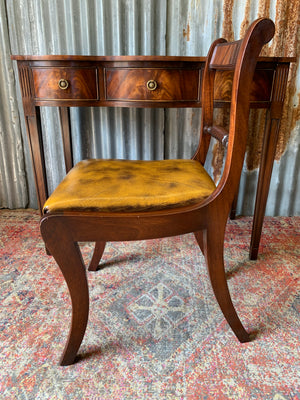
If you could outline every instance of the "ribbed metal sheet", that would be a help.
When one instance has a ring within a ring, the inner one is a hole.
[[[265,50],[266,55],[292,56],[296,54],[299,37],[299,0],[258,0],[241,2],[236,0],[45,0],[1,0],[1,40],[0,49],[2,62],[0,79],[1,87],[1,100],[5,106],[0,109],[0,127],[6,132],[5,145],[1,136],[1,153],[6,155],[0,165],[1,177],[1,207],[36,207],[35,190],[23,118],[18,85],[14,86],[8,53],[19,54],[152,55],[205,55],[211,42],[222,35],[229,39],[239,38],[252,20],[262,15],[271,16],[277,27],[277,33],[269,49]],[[71,119],[74,162],[86,157],[110,157],[152,159],[179,157],[190,157],[194,151],[199,137],[200,109],[176,109],[158,110],[144,109],[72,108]],[[299,190],[299,89],[300,85],[299,70],[295,65],[291,72],[290,85],[274,170],[267,207],[267,214],[291,215],[300,213]],[[51,192],[64,176],[63,156],[58,113],[57,109],[49,108],[42,109],[42,119],[48,181]],[[238,212],[249,216],[253,211],[259,154],[261,146],[261,118],[257,112],[253,112],[248,154],[241,180]],[[206,165],[210,172],[217,178],[221,169],[218,153],[213,145]],[[15,89],[18,95],[21,129],[17,115]]]
[[[5,4],[2,0],[0,2],[0,63],[1,67],[0,74],[0,161],[0,207],[25,207],[28,201],[28,197],[24,169],[24,162],[23,149],[17,102],[16,103],[15,83],[10,56],[10,51]]]

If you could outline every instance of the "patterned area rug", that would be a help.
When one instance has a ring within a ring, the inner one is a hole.
[[[242,218],[229,222],[226,234],[225,260],[228,282],[234,303],[241,319],[248,330],[258,330],[258,337],[249,344],[240,344],[225,321],[215,301],[207,275],[204,260],[193,235],[137,242],[109,243],[103,256],[101,271],[88,272],[91,300],[90,317],[85,337],[79,351],[79,361],[72,366],[61,367],[57,364],[67,336],[70,317],[70,300],[64,280],[52,257],[45,255],[43,243],[39,235],[38,213],[32,210],[12,211],[1,210],[0,214],[1,302],[0,317],[1,347],[0,396],[2,400],[21,399],[99,399],[104,400],[157,399],[176,400],[217,399],[295,400],[300,398],[299,348],[300,314],[299,278],[300,242],[300,217],[265,218],[259,261],[249,261],[248,256],[252,218]],[[85,261],[91,256],[92,244],[81,245]]]

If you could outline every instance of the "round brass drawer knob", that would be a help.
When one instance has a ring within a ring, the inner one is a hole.
[[[58,83],[59,88],[63,90],[67,89],[69,86],[69,82],[65,79],[60,79]]]
[[[154,80],[149,80],[147,83],[147,89],[152,91],[156,89],[157,87],[157,82]]]

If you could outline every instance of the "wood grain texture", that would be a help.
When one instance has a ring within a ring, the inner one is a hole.
[[[129,68],[117,68],[113,69],[106,69],[105,73],[106,79],[106,100],[141,100],[168,101],[172,102],[185,101],[198,101],[200,92],[199,84],[200,80],[199,76],[200,70],[168,69]],[[157,83],[157,87],[154,91],[147,88],[147,82],[153,79]]]
[[[34,106],[56,106],[69,107],[73,106],[138,107],[156,108],[161,107],[201,107],[201,83],[204,64],[203,57],[196,58],[198,62],[194,61],[195,57],[186,58],[178,57],[165,57],[164,62],[161,57],[155,62],[156,57],[141,56],[134,60],[130,57],[104,57],[93,62],[94,57],[74,56],[67,62],[63,56],[49,57],[46,61],[43,55],[38,62],[35,57],[33,62],[19,61],[19,74],[23,92],[23,103],[26,108],[25,112],[26,116]],[[274,62],[269,57],[267,61],[258,62],[251,88],[250,97],[251,107],[269,108],[271,101],[271,93],[274,77],[274,72],[278,64]],[[214,92],[215,107],[229,106],[233,76],[232,71],[217,71]],[[152,78],[158,82],[157,90],[148,91],[146,84]],[[66,79],[69,83],[68,89],[63,90],[58,87],[59,79]]]
[[[250,97],[250,102],[252,102],[252,108],[256,104],[260,103],[260,107],[268,107],[270,103],[273,83],[274,77],[274,72],[275,66],[262,68],[258,66],[255,71],[253,80],[251,84]],[[232,89],[233,73],[232,71],[216,71],[216,78],[214,90],[214,102],[230,102],[231,98]]]
[[[213,69],[219,69],[224,70],[228,69],[233,70],[235,67],[237,59],[242,42],[241,40],[229,43],[220,43],[215,47],[214,52],[211,59],[210,66]]]
[[[37,68],[32,68],[32,73],[34,85],[34,97],[38,99],[50,99],[54,100],[59,99],[70,99],[93,100],[97,100],[99,96],[98,93],[98,86],[97,71],[96,67],[86,68],[67,67]],[[58,84],[61,79],[63,79],[67,81],[69,85],[66,89],[61,89]]]

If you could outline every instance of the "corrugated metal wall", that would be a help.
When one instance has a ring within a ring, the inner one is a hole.
[[[0,188],[0,206],[5,207],[22,207],[27,203],[28,199],[27,189],[24,165],[23,149],[16,97],[14,75],[10,58],[10,46],[7,25],[6,11],[4,2],[1,0],[0,3],[0,94]]]
[[[222,36],[231,39],[240,37],[250,22],[261,15],[269,16],[275,21],[277,32],[265,55],[294,56],[299,53],[299,22],[300,0],[246,0],[242,2],[237,0],[29,0],[0,0],[1,34],[1,68],[0,81],[1,87],[0,132],[1,158],[0,163],[1,207],[36,207],[35,191],[22,112],[18,83],[14,82],[10,53],[17,54],[156,55],[205,55],[211,42],[217,37]],[[113,157],[151,159],[178,157],[190,157],[195,148],[199,133],[199,109],[175,109],[157,110],[144,109],[72,108],[71,113],[73,148],[75,162],[84,157]],[[292,67],[285,111],[267,208],[267,214],[291,215],[300,213],[299,150],[299,92],[300,82],[298,63]],[[253,211],[258,162],[261,146],[261,131],[264,115],[262,111],[252,111],[251,116],[251,127],[248,153],[241,181],[238,212],[249,216]],[[48,181],[52,191],[64,175],[62,145],[59,133],[58,109],[48,107],[42,110],[42,116]],[[213,144],[207,167],[217,180],[221,168],[218,149]],[[19,104],[19,112],[16,105],[16,97]]]

